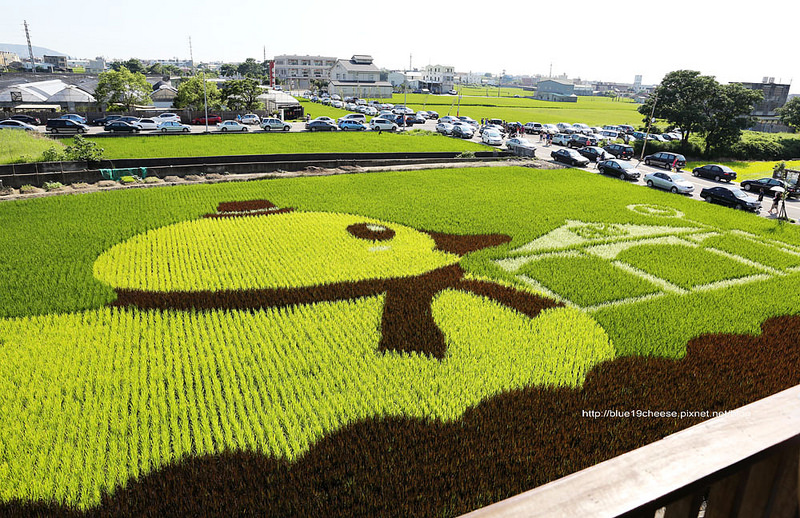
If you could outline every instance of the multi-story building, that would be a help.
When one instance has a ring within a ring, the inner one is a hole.
[[[330,72],[336,61],[335,57],[300,55],[280,55],[274,57],[274,69],[275,77],[292,89],[298,89],[305,90],[311,88],[311,80],[320,80],[327,81],[331,79]]]
[[[407,71],[403,72],[397,71],[388,73],[388,80],[394,88],[399,88],[405,85],[408,89],[413,90],[420,88],[420,83],[422,79],[422,73],[417,71]]]
[[[455,75],[454,67],[441,65],[426,65],[422,72],[422,77],[421,86],[428,89],[433,93],[444,93],[453,89],[454,85]]]
[[[67,56],[57,56],[43,55],[43,62],[47,64],[51,64],[56,69],[67,70],[68,66],[67,60]]]
[[[758,123],[752,129],[757,131],[772,132],[776,132],[789,131],[789,128],[781,123],[776,110],[784,105],[788,101],[789,90],[791,85],[787,84],[775,83],[774,77],[764,77],[761,83],[745,82],[738,83],[749,89],[761,91],[764,99],[755,105],[754,109],[751,113],[752,116],[758,119]]]
[[[337,59],[330,72],[329,93],[344,96],[350,96],[368,98],[386,98],[391,97],[393,90],[392,84],[388,81],[380,81],[380,70],[373,62],[372,56],[366,55],[353,55],[349,60]]]
[[[12,52],[4,51],[0,51],[0,66],[8,66],[12,63],[21,61],[19,57],[16,53]]]

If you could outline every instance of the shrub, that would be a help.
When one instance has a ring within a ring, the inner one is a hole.
[[[465,151],[456,156],[456,158],[475,158],[475,152],[473,151]]]
[[[38,190],[37,188],[31,185],[26,184],[20,187],[20,193],[24,194],[28,194],[37,192]]]
[[[47,191],[53,191],[59,189],[64,186],[63,185],[63,184],[59,182],[45,182],[44,185],[44,189]]]
[[[45,162],[53,162],[60,161],[64,160],[64,154],[62,150],[57,149],[54,147],[50,147],[41,154],[40,161]]]
[[[100,161],[103,157],[104,149],[99,147],[96,142],[86,140],[82,135],[75,135],[72,145],[66,147],[63,154],[63,160],[85,161]]]
[[[149,176],[144,179],[144,183],[149,184],[161,183],[163,182],[160,178],[153,176]]]
[[[133,176],[122,176],[120,179],[120,183],[125,184],[125,185],[132,184],[137,182],[137,178]]]

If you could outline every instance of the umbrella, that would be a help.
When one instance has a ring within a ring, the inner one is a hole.
[[[773,187],[769,190],[774,191],[779,193],[781,192],[785,192],[786,189],[784,187],[780,186],[777,186]]]

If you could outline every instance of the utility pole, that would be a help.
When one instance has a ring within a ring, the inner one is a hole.
[[[645,153],[646,146],[648,139],[652,121],[653,121],[654,117],[655,108],[658,100],[657,95],[655,95],[653,105],[651,112],[651,116],[648,120],[648,123],[643,144],[642,149],[641,155],[639,161],[641,163]]]
[[[24,25],[27,42],[32,71],[35,76],[36,69],[32,47],[27,22],[28,21],[24,20]]]

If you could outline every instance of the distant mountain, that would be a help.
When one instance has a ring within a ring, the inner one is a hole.
[[[29,54],[27,45],[21,44],[16,44],[0,43],[0,51],[4,51],[16,53],[22,60],[29,59]],[[40,58],[45,55],[60,56],[68,56],[68,54],[43,47],[32,46],[32,49],[35,56]]]

